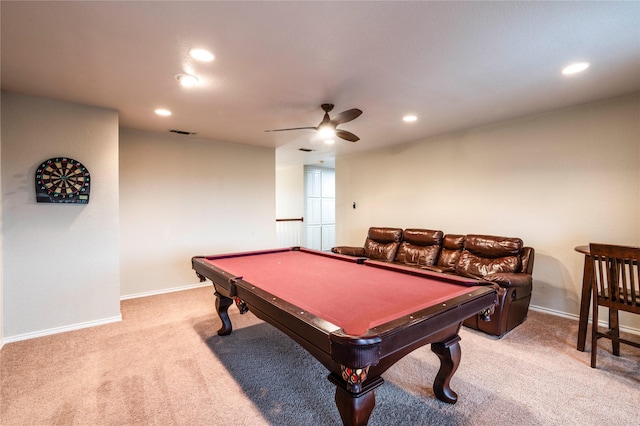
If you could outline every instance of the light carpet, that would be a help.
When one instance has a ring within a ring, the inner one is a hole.
[[[7,344],[0,353],[0,425],[341,425],[334,401],[334,387],[326,378],[327,372],[322,365],[284,334],[250,314],[240,315],[234,306],[229,310],[235,332],[223,338],[216,335],[220,323],[215,311],[212,286],[121,302],[123,322]],[[609,341],[599,341],[598,369],[590,369],[590,344],[585,352],[575,350],[578,321],[530,311],[526,322],[499,340],[465,327],[461,331],[462,361],[450,384],[460,398],[454,406],[435,399],[431,386],[440,363],[427,345],[406,356],[383,375],[386,383],[376,390],[376,403],[369,424],[376,425],[638,425],[640,417],[640,350],[623,345],[620,358],[612,355]]]

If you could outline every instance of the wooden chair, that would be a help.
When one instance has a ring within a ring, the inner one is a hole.
[[[640,314],[640,272],[638,266],[640,255],[640,247],[631,247],[590,243],[590,253],[593,264],[592,291],[593,314],[592,321],[592,340],[591,367],[596,369],[597,339],[603,337],[611,340],[613,355],[620,356],[620,343],[640,348],[640,342],[631,341],[620,337],[618,315],[619,310],[637,314]],[[609,328],[605,333],[598,331],[598,310],[599,306],[607,307],[609,311]]]

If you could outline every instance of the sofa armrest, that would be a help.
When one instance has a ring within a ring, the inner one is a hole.
[[[493,273],[485,276],[481,279],[495,283],[505,288],[518,287],[524,287],[532,285],[532,275],[528,274],[520,273]]]
[[[365,257],[365,251],[363,247],[336,246],[338,247],[332,247],[331,251],[334,253],[351,256],[361,257]]]

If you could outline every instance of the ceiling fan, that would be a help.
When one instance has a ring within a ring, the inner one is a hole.
[[[362,114],[361,110],[356,108],[347,110],[337,115],[331,120],[328,113],[334,108],[334,104],[322,104],[321,107],[325,112],[323,119],[317,127],[301,127],[280,129],[268,130],[264,131],[269,132],[310,129],[318,131],[323,137],[329,138],[334,135],[351,142],[355,142],[359,140],[359,137],[352,133],[341,129],[337,129],[338,125],[354,120]]]

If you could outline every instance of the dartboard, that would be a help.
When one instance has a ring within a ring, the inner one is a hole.
[[[56,157],[45,161],[36,169],[35,180],[36,198],[37,202],[50,203],[66,203],[87,204],[89,201],[90,187],[90,175],[86,167],[79,162],[70,158],[62,157]]]

